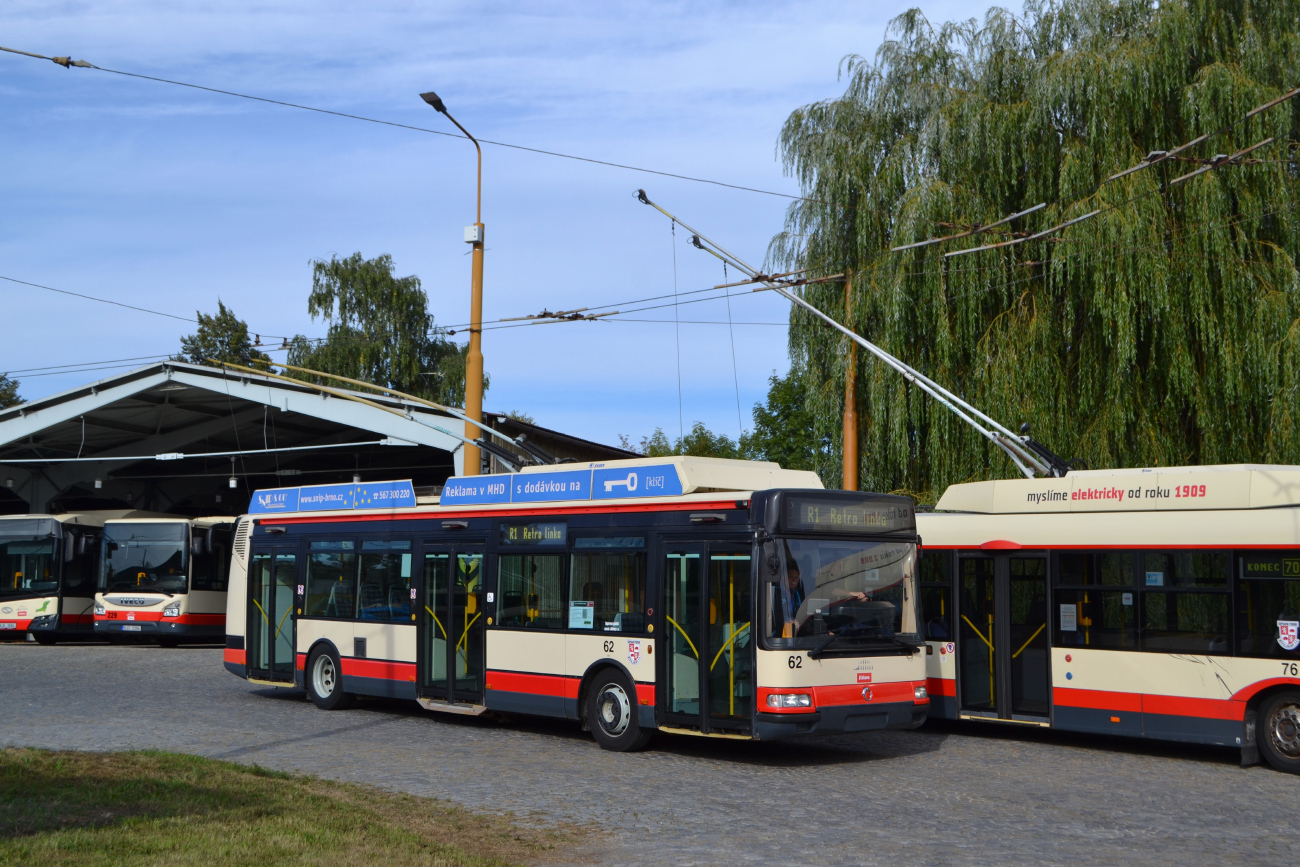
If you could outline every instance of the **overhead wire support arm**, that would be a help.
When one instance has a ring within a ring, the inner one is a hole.
[[[1061,477],[1070,469],[1063,460],[1050,461],[1030,448],[1027,436],[1023,439],[966,401],[824,313],[792,291],[788,285],[774,280],[650,200],[644,190],[637,190],[636,197],[693,233],[701,241],[696,246],[727,262],[755,280],[813,314],[864,348],[948,409],[1008,455],[1021,473],[1030,478],[1037,475]]]

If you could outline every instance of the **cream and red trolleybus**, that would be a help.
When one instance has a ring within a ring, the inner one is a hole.
[[[185,641],[221,641],[225,633],[226,587],[235,517],[184,518],[179,516],[155,515],[108,520],[104,522],[101,562],[94,608],[94,632],[115,641],[133,636],[148,637],[167,647]]]
[[[93,513],[70,513],[54,515],[35,514],[0,517],[0,636],[28,633],[40,643],[53,644],[56,640],[88,636],[93,630],[93,600],[102,517]]]
[[[355,694],[408,698],[431,710],[471,714],[492,710],[577,719],[609,750],[639,749],[654,731],[768,740],[801,734],[916,727],[928,711],[916,584],[917,542],[912,500],[904,497],[822,490],[817,476],[765,463],[681,457],[527,468],[519,473],[450,479],[439,498],[417,498],[409,481],[258,490],[235,536],[227,619],[226,669],[255,683],[303,687],[322,709],[342,708]]]
[[[1300,773],[1300,467],[1243,465],[1071,472],[1063,478],[1004,480],[953,485],[917,524],[925,546],[921,573],[926,639],[935,652],[928,658],[931,716],[1008,722],[1065,729],[1240,747],[1244,763],[1256,762],[1260,753],[1276,768]]]

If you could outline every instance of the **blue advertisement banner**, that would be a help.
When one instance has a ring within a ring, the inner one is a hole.
[[[574,471],[570,470],[542,473],[517,474],[512,476],[511,502],[516,503],[567,500],[588,500],[591,495],[591,470]]]
[[[266,514],[305,511],[383,509],[414,507],[416,502],[413,484],[410,480],[367,483],[326,485],[260,490],[254,492],[249,509],[249,514]]]
[[[682,486],[674,464],[597,469],[593,470],[592,499],[607,499],[682,495]]]
[[[357,486],[353,484],[339,484],[335,485],[306,486],[299,489],[299,511],[350,510],[355,508],[356,499],[355,490]]]
[[[299,489],[295,488],[260,490],[255,492],[250,503],[249,510],[250,514],[261,514],[285,512],[294,512],[298,510]]]
[[[509,503],[512,473],[470,477],[453,477],[448,479],[442,491],[440,504],[447,505],[500,504]]]

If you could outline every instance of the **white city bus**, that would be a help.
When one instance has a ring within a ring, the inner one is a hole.
[[[119,641],[131,636],[150,637],[166,647],[185,642],[221,641],[225,633],[226,586],[235,517],[188,518],[169,516],[149,516],[104,521],[102,551],[97,592],[94,599],[94,633]]]
[[[341,708],[355,695],[409,698],[430,710],[470,714],[499,710],[579,720],[605,749],[628,750],[643,746],[655,730],[730,738],[777,739],[800,734],[917,727],[928,707],[916,591],[916,540],[912,501],[904,497],[822,490],[816,474],[783,470],[777,464],[681,457],[525,469],[517,474],[450,479],[440,497],[417,501],[409,481],[259,490],[235,537],[227,618],[226,669],[257,684],[304,687],[319,708]]]
[[[0,517],[0,635],[28,634],[43,644],[51,644],[61,639],[89,636],[93,631],[93,599],[102,517],[93,513],[70,513],[55,515],[21,515]]]
[[[926,639],[935,652],[927,659],[932,715],[1240,747],[1244,763],[1256,762],[1260,753],[1277,769],[1300,773],[1300,467],[1242,465],[1072,472],[1063,478],[1003,480],[952,485],[939,500],[935,512],[917,516],[924,549],[921,577]]]

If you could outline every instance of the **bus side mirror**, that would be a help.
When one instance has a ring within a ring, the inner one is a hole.
[[[196,535],[191,538],[190,548],[192,556],[202,556],[205,549],[205,537]]]
[[[77,555],[84,555],[87,550],[89,537],[85,535],[77,536]]]
[[[72,561],[76,553],[77,539],[74,535],[70,534],[64,536],[62,553],[64,562],[68,562]]]

